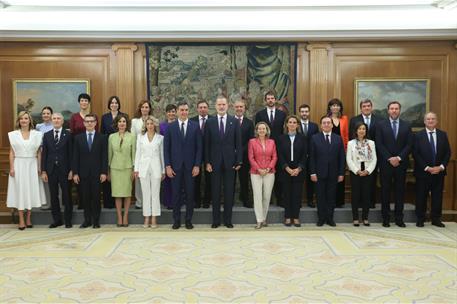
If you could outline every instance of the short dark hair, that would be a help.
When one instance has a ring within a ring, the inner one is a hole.
[[[359,106],[361,108],[363,104],[368,103],[370,103],[370,105],[373,105],[371,100],[367,98],[368,99],[364,99],[360,101]]]
[[[113,122],[113,129],[117,131],[118,131],[118,124],[119,122],[123,117],[126,121],[126,131],[129,130],[130,130],[130,120],[128,115],[124,113],[119,113],[115,118]]]
[[[110,107],[111,104],[113,99],[115,99],[117,101],[118,107],[119,112],[121,108],[121,105],[120,100],[118,96],[111,96],[108,100],[108,106],[107,104],[108,110],[111,110]]]
[[[322,123],[323,119],[327,118],[331,119],[329,116],[325,115],[320,118],[320,123]]]
[[[205,100],[199,100],[197,103],[197,108],[200,104],[205,103],[209,108],[209,103]]]
[[[97,116],[94,114],[90,113],[85,115],[84,120],[89,117],[90,118],[91,117],[96,119],[94,120],[97,120]]]
[[[48,110],[52,113],[50,114],[53,114],[53,109],[49,106],[44,106],[41,111],[41,114],[44,110]]]
[[[264,94],[264,100],[266,100],[266,97],[269,95],[271,95],[275,97],[276,99],[276,92],[274,90],[270,89]]]
[[[401,110],[401,105],[399,101],[392,101],[388,103],[387,108],[388,110],[392,104],[397,104]]]
[[[327,108],[327,115],[330,116],[331,114],[331,106],[336,104],[340,106],[340,116],[344,115],[343,114],[343,104],[341,100],[337,98],[332,98],[334,99],[329,100]]]
[[[188,106],[189,107],[188,103],[184,101],[180,101],[182,102],[179,102],[175,108],[179,108],[181,106]]]
[[[303,108],[308,108],[310,111],[310,106],[307,104],[303,104],[299,106],[299,111]]]
[[[173,110],[177,111],[175,110],[177,110],[177,106],[173,104],[168,104],[165,109],[165,112],[169,112]],[[178,105],[179,107],[179,104]]]
[[[357,131],[361,126],[365,126],[366,130],[366,133],[364,139],[368,139],[369,137],[368,127],[366,123],[362,121],[357,121],[354,127],[353,135],[352,133],[353,138],[357,139],[358,138]]]
[[[81,99],[86,99],[90,102],[91,102],[91,98],[89,94],[85,93],[81,93],[80,95],[79,93],[78,99],[78,103],[79,103]]]

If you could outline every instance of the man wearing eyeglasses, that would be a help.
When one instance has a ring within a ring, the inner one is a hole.
[[[94,228],[100,228],[100,223],[99,221],[101,208],[100,197],[100,184],[106,181],[108,169],[107,144],[106,136],[95,131],[96,123],[96,117],[92,114],[87,114],[84,119],[84,125],[87,131],[77,135],[74,141],[73,164],[72,163],[73,180],[75,184],[80,184],[81,188],[83,208],[84,210],[84,221],[79,228],[86,228],[90,226]]]

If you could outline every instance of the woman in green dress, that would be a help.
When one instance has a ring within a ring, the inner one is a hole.
[[[128,213],[131,201],[132,186],[132,182],[134,178],[133,172],[136,144],[136,137],[128,131],[130,129],[128,115],[121,113],[116,116],[116,117],[112,125],[117,132],[110,135],[108,142],[108,158],[110,170],[109,177],[111,181],[112,196],[115,198],[115,202],[117,214],[117,227],[128,227]],[[122,215],[122,203],[124,203],[124,215]]]

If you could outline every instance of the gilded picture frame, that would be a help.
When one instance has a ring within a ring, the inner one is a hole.
[[[26,79],[13,79],[13,109],[14,121],[16,120],[17,114],[21,111],[25,110],[30,112],[35,124],[42,122],[41,115],[41,111],[44,106],[50,106],[54,112],[60,112],[64,117],[65,122],[63,127],[68,128],[68,123],[70,118],[73,113],[79,112],[78,95],[82,93],[90,94],[90,79],[38,78],[28,78]]]
[[[411,125],[414,131],[423,128],[423,115],[430,110],[430,79],[424,78],[358,78],[354,80],[354,107],[357,115],[361,113],[359,104],[362,99],[370,99],[373,104],[373,113],[383,118],[387,118],[387,106],[390,101],[399,101],[402,106],[401,113],[401,119],[408,121]]]

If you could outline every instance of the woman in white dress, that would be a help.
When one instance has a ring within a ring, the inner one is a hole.
[[[147,100],[143,100],[139,102],[135,116],[131,121],[131,128],[130,132],[133,134],[135,138],[142,133],[144,125],[145,120],[152,114],[152,107],[151,103]],[[142,196],[141,183],[137,177],[135,180],[135,195],[136,201],[135,205],[136,209],[142,209]]]
[[[44,106],[41,111],[42,123],[38,123],[36,126],[36,130],[41,132],[43,135],[47,132],[53,129],[53,126],[51,118],[53,113],[53,109],[49,106]],[[46,204],[41,207],[41,210],[50,210],[51,206],[51,199],[49,186],[48,182],[44,182],[44,186],[46,199]]]
[[[11,146],[9,154],[10,168],[8,183],[7,203],[7,207],[18,209],[19,219],[19,230],[33,227],[31,220],[31,209],[34,207],[39,207],[46,203],[43,184],[40,178],[40,149],[42,142],[42,136],[41,132],[34,130],[32,118],[28,112],[23,111],[18,114],[15,126],[15,130],[8,133],[8,136]],[[24,219],[24,210],[26,210],[26,219]]]
[[[137,138],[137,145],[135,158],[134,173],[136,178],[140,178],[143,201],[143,205],[144,227],[157,228],[156,216],[160,216],[161,212],[160,205],[160,188],[161,182],[165,177],[165,172],[163,146],[163,136],[158,133],[159,121],[150,115],[145,121],[145,126],[142,133]]]

